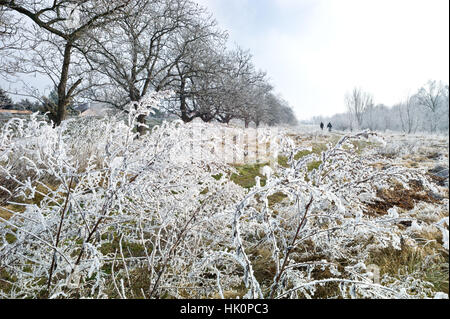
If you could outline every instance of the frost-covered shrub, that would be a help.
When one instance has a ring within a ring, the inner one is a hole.
[[[439,192],[419,171],[392,165],[375,151],[360,154],[354,150],[354,141],[370,139],[372,143],[386,143],[375,134],[368,132],[346,136],[319,155],[314,153],[298,158],[298,154],[306,149],[298,148],[285,130],[260,130],[261,144],[269,143],[272,160],[282,154],[288,158],[286,167],[272,163],[264,168],[266,183],[261,187],[260,176],[256,176],[256,186],[248,190],[229,181],[234,169],[229,160],[234,157],[244,157],[243,150],[223,143],[226,129],[231,136],[238,136],[242,130],[209,124],[173,122],[154,127],[147,135],[139,137],[135,130],[138,115],[157,107],[161,95],[156,94],[130,106],[129,113],[105,119],[69,120],[56,129],[35,117],[28,121],[13,119],[0,130],[0,177],[11,182],[0,186],[4,198],[0,205],[0,296],[6,298],[64,297],[69,298],[190,298],[207,297],[314,298],[323,296],[326,287],[326,297],[363,298],[387,298],[434,297],[428,282],[409,274],[402,278],[386,275],[376,280],[376,270],[369,262],[371,252],[382,249],[402,250],[412,237],[415,231],[401,232],[396,224],[406,221],[414,222],[414,217],[401,217],[393,207],[384,217],[367,214],[367,205],[377,199],[377,189],[390,189],[395,182],[408,189],[410,180],[417,180],[430,191]],[[443,248],[448,250],[448,218],[435,220],[428,225],[444,236]]]
[[[411,275],[400,281],[386,275],[382,281],[373,282],[373,273],[369,271],[375,265],[366,265],[371,252],[387,248],[402,250],[408,235],[401,232],[396,224],[403,220],[398,215],[370,216],[367,212],[367,204],[377,198],[377,189],[389,188],[394,181],[408,188],[408,181],[418,180],[431,190],[438,191],[419,172],[389,165],[380,170],[371,164],[381,160],[372,154],[361,156],[352,151],[352,141],[364,138],[380,141],[376,134],[366,132],[343,137],[335,146],[329,145],[327,150],[320,156],[312,154],[296,160],[295,155],[304,149],[295,148],[291,139],[281,136],[282,152],[288,155],[289,168],[280,167],[276,175],[269,177],[265,187],[255,186],[235,210],[233,224],[234,255],[224,252],[220,256],[234,259],[242,268],[248,297],[295,298],[315,298],[321,286],[335,284],[335,296],[347,298],[389,298],[432,297],[431,284]],[[273,269],[271,283],[263,288],[255,273],[255,256],[251,256],[255,246],[265,246],[271,253],[266,263]],[[284,204],[274,207],[269,204],[269,198],[275,194],[284,194],[287,198]],[[307,165],[312,162],[320,162],[319,168],[310,170]]]
[[[226,175],[225,164],[207,150],[189,157],[189,144],[200,142],[192,139],[190,127],[180,122],[164,123],[143,138],[136,139],[133,130],[137,113],[130,113],[127,124],[116,118],[86,122],[68,121],[56,129],[38,120],[10,122],[2,131],[1,174],[17,184],[15,200],[26,208],[22,213],[6,208],[1,209],[13,215],[8,219],[2,218],[0,225],[0,267],[10,275],[10,288],[3,295],[9,297],[63,296],[68,297],[106,297],[109,293],[125,297],[124,279],[128,290],[133,284],[130,277],[138,270],[146,269],[148,285],[142,292],[145,297],[156,297],[176,279],[178,286],[192,282],[186,277],[197,265],[195,261],[209,246],[218,244],[212,235],[218,219],[224,210],[241,197],[241,189],[224,178],[218,180],[212,176]],[[35,172],[35,179],[19,175],[12,168],[17,165],[26,170]],[[156,100],[149,106],[156,106]],[[52,185],[45,184],[51,179]]]

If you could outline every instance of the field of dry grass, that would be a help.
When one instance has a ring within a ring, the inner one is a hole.
[[[364,201],[364,193],[358,194],[363,204],[363,218],[369,222],[373,219],[377,223],[393,223],[392,230],[400,239],[399,247],[374,245],[379,234],[345,239],[344,254],[331,255],[321,244],[323,239],[315,239],[314,231],[289,251],[291,261],[300,273],[307,273],[309,282],[323,283],[315,288],[313,298],[341,298],[347,295],[336,274],[347,272],[357,266],[359,258],[371,267],[375,267],[381,284],[389,286],[407,280],[420,281],[403,284],[408,287],[408,294],[414,297],[416,284],[422,296],[424,287],[428,287],[426,294],[430,298],[437,292],[449,293],[448,268],[448,219],[449,215],[448,168],[449,145],[448,137],[423,135],[412,136],[390,133],[377,133],[380,139],[357,139],[343,145],[343,150],[351,153],[357,163],[359,158],[364,158],[364,165],[375,175],[397,166],[422,177],[432,185],[432,189],[419,180],[413,179],[403,184],[393,178],[386,180],[384,187],[373,185],[377,197]],[[231,182],[240,187],[240,200],[253,192],[257,193],[249,207],[253,212],[264,211],[287,233],[295,229],[294,201],[286,190],[263,192],[268,183],[281,176],[289,176],[293,159],[298,162],[313,156],[302,173],[306,183],[313,183],[314,174],[322,168],[322,154],[336,145],[346,135],[341,132],[323,132],[310,127],[256,131],[214,126],[209,132],[206,128],[197,132],[206,145],[192,145],[194,153],[211,149],[212,153],[217,152],[228,165],[223,173],[217,174],[208,173],[213,177],[210,186],[216,182]],[[117,256],[119,249],[122,255],[114,269],[115,259],[100,266],[101,273],[106,279],[104,292],[111,298],[121,297],[125,290],[136,298],[147,297],[143,290],[153,283],[145,266],[126,266],[125,259],[147,260],[153,247],[142,245],[137,241],[120,239],[116,229],[109,234],[107,230],[98,237],[98,252],[111,260]],[[242,218],[242,242],[255,279],[261,287],[265,297],[269,297],[270,288],[280,271],[279,259],[275,259],[273,248],[266,234],[267,230],[247,216]],[[9,194],[0,188],[0,217],[7,222],[13,214],[22,214],[28,206],[44,207],[63,206],[66,195],[64,188],[53,179],[39,181],[32,196],[24,200],[23,194]],[[217,298],[222,295],[226,298],[244,297],[249,291],[239,278],[246,275],[240,270],[235,270],[220,295],[212,286],[201,290],[194,290],[182,285],[174,292],[166,291],[159,297],[174,298]],[[333,201],[329,204],[315,207],[311,220],[317,220],[318,233],[337,228],[348,220],[355,219],[352,202],[347,203],[345,217],[336,219],[332,227],[322,220],[321,215],[333,214],[336,209]],[[232,215],[223,218],[231,224],[221,223],[216,230],[226,239],[213,247],[214,240],[207,239],[205,250],[216,253],[228,244],[231,228]],[[0,268],[0,289],[6,295],[11,291],[18,279],[10,274],[5,268]],[[279,133],[287,136],[294,143],[289,147],[299,149],[291,158],[277,145]],[[202,187],[197,202],[204,206],[205,199],[216,195],[210,187]],[[97,191],[108,186],[109,180],[102,174],[94,179],[98,184],[89,187]],[[114,274],[127,280],[122,292],[115,286],[117,278],[108,278]],[[14,244],[17,239],[9,232],[3,245]],[[15,187],[12,182],[1,177],[5,188],[13,191]],[[310,292],[300,290],[295,298],[310,298]],[[280,238],[274,238],[275,243],[293,239],[279,232]],[[169,194],[175,199],[184,191],[171,190]],[[205,283],[211,281],[212,273],[206,273]],[[266,165],[271,168],[271,176],[267,175]],[[222,265],[218,269],[225,271],[229,266]],[[75,182],[73,188],[85,187]],[[169,233],[174,226],[169,226],[164,232]],[[447,217],[447,224],[438,227]],[[52,196],[57,198],[53,203],[49,203]],[[331,173],[326,170],[321,173],[325,176]],[[357,276],[367,276],[368,270]],[[447,177],[440,174],[447,169]],[[150,241],[154,235],[146,233]],[[194,227],[191,236],[196,236]]]

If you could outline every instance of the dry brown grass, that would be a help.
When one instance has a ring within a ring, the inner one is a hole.
[[[420,181],[416,180],[411,180],[409,183],[409,189],[404,188],[401,184],[396,183],[392,189],[378,189],[376,194],[379,199],[375,200],[371,203],[368,203],[366,213],[371,216],[379,216],[386,215],[389,209],[393,208],[395,206],[402,209],[409,210],[413,209],[417,203],[421,202],[432,203],[439,203],[440,201],[430,195],[425,189]]]
[[[388,274],[393,277],[399,278],[408,274],[433,284],[435,292],[442,292],[449,293],[449,284],[448,251],[443,249],[442,233],[436,227],[427,227],[422,230],[414,233],[411,236],[415,244],[407,244],[403,242],[400,251],[391,247],[372,251],[367,262],[378,266],[380,270],[380,275]]]
[[[39,206],[42,200],[53,191],[56,191],[59,187],[59,183],[55,181],[46,181],[45,184],[41,182],[34,183],[35,189],[36,191],[32,199],[25,199],[20,196],[6,198],[3,198],[3,205],[0,204],[0,218],[8,219],[14,214],[10,212],[21,213],[25,211],[26,207],[22,205],[7,203],[12,202],[24,204],[35,204]],[[65,194],[61,194],[62,197]]]
[[[0,217],[7,220],[13,216],[13,213],[9,212],[11,211],[21,213],[25,211],[25,206],[13,205],[9,204],[0,207]]]
[[[270,286],[276,274],[276,267],[275,263],[272,258],[272,252],[270,248],[266,247],[258,247],[253,253],[252,263],[254,271],[255,277],[262,286]]]

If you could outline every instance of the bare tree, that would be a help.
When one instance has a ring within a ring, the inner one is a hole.
[[[248,118],[247,125],[250,120],[250,113],[248,109],[248,103],[250,99],[248,95],[250,94],[251,85],[255,83],[255,72],[250,51],[237,47],[230,51],[224,52],[223,56],[224,62],[223,70],[216,73],[217,86],[220,88],[214,102],[217,112],[217,120],[223,123],[227,123],[234,118]]]
[[[23,48],[23,41],[20,39],[19,34],[20,27],[23,23],[20,18],[14,16],[9,8],[0,5],[0,73],[0,77],[10,81],[10,76],[22,69],[19,61],[15,57],[15,52]]]
[[[295,115],[293,113],[287,102],[273,93],[273,87],[269,82],[265,72],[257,71],[252,61],[252,56],[248,50],[238,47],[225,55],[226,63],[221,69],[217,69],[214,76],[220,81],[216,84],[217,93],[209,103],[216,106],[216,119],[220,122],[227,123],[233,118],[237,118],[243,120],[246,127],[250,126],[250,122],[254,122],[257,127],[263,123],[274,125],[283,123],[292,124],[296,123]],[[210,83],[214,81],[207,80]]]
[[[215,21],[209,15],[199,16],[192,28],[186,28],[176,35],[172,44],[170,52],[171,60],[174,61],[173,66],[170,71],[165,86],[173,90],[176,94],[176,98],[171,111],[178,116],[185,122],[189,122],[196,118],[200,118],[207,123],[215,118],[218,112],[217,105],[215,102],[221,87],[220,80],[217,79],[221,72],[226,72],[223,56],[221,54],[225,49],[226,34],[218,29]]]
[[[417,99],[414,97],[408,96],[405,101],[398,105],[398,111],[402,129],[407,134],[415,133],[418,127],[419,123],[419,111],[417,107]]]
[[[373,105],[373,97],[371,94],[364,92],[359,88],[354,88],[351,94],[347,93],[345,99],[346,104],[349,112],[351,116],[352,116],[356,119],[358,127],[361,128],[366,110]]]
[[[272,90],[272,86],[268,83],[266,73],[257,70],[252,60],[252,56],[248,50],[238,47],[231,52],[229,57],[230,65],[228,76],[228,83],[231,93],[231,99],[227,112],[244,121],[246,127],[248,127],[251,121],[258,125],[262,118],[264,112],[266,95]]]
[[[77,93],[77,89],[83,81],[83,77],[79,76],[74,77],[71,73],[74,51],[82,52],[81,47],[88,31],[107,24],[115,19],[114,15],[126,6],[130,0],[116,0],[112,1],[100,0],[83,0],[79,1],[67,0],[31,0],[0,0],[0,5],[28,18],[32,21],[32,26],[26,30],[25,35],[30,40],[29,49],[36,53],[27,61],[32,66],[37,62],[37,71],[49,76],[57,88],[58,104],[48,103],[48,110],[51,118],[55,125],[60,125],[67,115],[67,106]]]
[[[11,44],[6,42],[6,40],[17,33],[17,27],[18,23],[17,19],[14,19],[10,12],[8,12],[7,7],[1,6],[0,7],[0,50],[4,50],[10,46]]]
[[[365,127],[369,128],[371,130],[375,130],[376,124],[376,116],[377,116],[376,112],[376,108],[374,104],[372,103],[366,107],[366,108],[363,114],[363,123],[365,123]]]
[[[448,85],[444,85],[443,95],[442,114],[441,118],[442,120],[440,129],[449,131],[448,130],[449,128],[449,87]]]
[[[95,100],[109,103],[120,109],[130,101],[137,101],[151,91],[159,91],[170,88],[175,89],[181,104],[182,118],[187,121],[190,117],[183,110],[188,94],[186,88],[189,78],[198,73],[198,62],[202,55],[201,49],[207,46],[208,38],[214,35],[216,22],[207,14],[206,10],[190,0],[132,0],[131,5],[127,7],[126,14],[116,23],[114,31],[102,30],[95,30],[92,35],[96,45],[87,52],[90,61],[99,74],[103,84],[102,89],[91,90],[90,97]],[[138,130],[142,136],[145,131],[145,126],[139,125]],[[144,124],[146,118],[143,114],[139,119],[140,124]],[[117,94],[111,98],[111,91]]]
[[[439,118],[439,110],[443,103],[445,99],[445,87],[442,82],[438,82],[429,80],[425,86],[421,88],[417,94],[417,99],[419,104],[427,109],[430,114],[430,132],[436,132],[437,127]]]

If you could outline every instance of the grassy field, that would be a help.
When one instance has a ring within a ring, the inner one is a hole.
[[[286,130],[283,134],[293,143],[290,148],[276,147],[277,140],[262,140],[258,146],[248,147],[242,161],[228,162],[218,171],[202,158],[197,167],[190,163],[189,172],[197,171],[191,176],[180,174],[183,164],[169,170],[163,166],[148,171],[147,175],[119,174],[113,169],[100,168],[92,171],[89,179],[80,178],[65,184],[54,178],[36,178],[32,185],[19,187],[3,175],[0,208],[2,248],[0,255],[19,247],[31,247],[37,237],[54,242],[61,216],[60,210],[69,206],[68,217],[88,226],[102,225],[99,232],[84,235],[77,224],[69,224],[62,230],[67,232],[58,244],[64,249],[66,258],[76,260],[78,255],[88,266],[93,258],[98,261],[97,269],[86,267],[76,289],[63,286],[63,292],[70,298],[91,296],[100,277],[103,284],[97,296],[112,298],[150,298],[151,288],[160,279],[177,286],[177,289],[163,289],[157,294],[161,298],[229,298],[244,297],[256,281],[263,298],[273,297],[272,287],[279,276],[294,276],[297,280],[283,286],[278,295],[283,296],[293,288],[294,282],[314,283],[314,290],[299,289],[289,298],[349,298],[354,296],[345,280],[366,280],[374,268],[380,283],[388,289],[406,288],[409,297],[433,297],[437,292],[449,293],[448,244],[439,223],[448,217],[448,182],[430,173],[435,166],[448,167],[448,137],[421,135],[379,134],[388,144],[375,139],[353,139],[339,149],[348,156],[344,161],[334,160],[328,151],[337,146],[345,134],[340,132],[329,133],[304,128]],[[48,265],[42,269],[31,253],[24,263],[14,263],[21,273],[11,269],[6,257],[0,258],[0,292],[5,299],[21,288],[25,298],[47,298]],[[364,187],[348,192],[351,200],[340,199],[347,193],[338,193],[367,170],[371,178],[395,169],[424,178],[425,183],[415,179],[400,182],[395,176],[364,184],[375,194],[369,199]],[[108,194],[104,191],[113,184],[116,190],[127,183],[119,206],[112,205],[106,219],[98,210]],[[32,231],[21,218],[22,213],[34,223],[37,219],[55,225],[25,242],[21,229]],[[314,204],[305,220],[307,227],[302,227],[300,202],[307,202],[308,192],[322,199]],[[219,256],[210,268],[201,268],[206,256]],[[54,282],[64,283],[65,272],[58,269]],[[91,255],[82,255],[86,241],[91,245]],[[25,181],[32,170],[17,170]],[[220,289],[215,285],[218,272],[223,281]],[[355,297],[367,298],[364,286]],[[194,284],[185,278],[187,274],[198,277]],[[170,183],[159,185],[155,180],[169,178]],[[144,197],[135,195],[135,189],[146,192]],[[357,219],[364,222],[359,235]],[[170,161],[166,154],[161,154],[160,161]],[[230,257],[240,249],[244,256]],[[294,166],[305,160],[304,168]],[[286,266],[282,258],[289,258],[290,264]],[[87,170],[90,164],[85,160],[83,167]],[[226,129],[213,127],[216,133]],[[34,278],[25,284],[22,278]],[[219,140],[219,150],[226,146]],[[21,224],[19,231],[11,226]],[[8,162],[0,162],[6,170]],[[77,214],[91,221],[82,221]],[[341,186],[333,191],[334,183]],[[204,140],[212,141],[206,133]],[[264,156],[251,159],[262,152]],[[14,193],[19,188],[26,191]],[[238,223],[240,232],[235,232]]]

